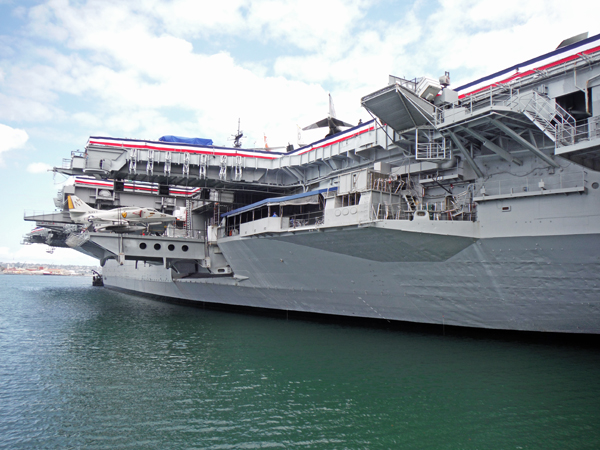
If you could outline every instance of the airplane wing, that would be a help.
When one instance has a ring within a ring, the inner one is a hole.
[[[332,117],[330,118],[326,118],[306,127],[302,128],[303,131],[313,129],[327,127],[331,127],[332,125],[337,126],[349,127],[353,127],[354,125],[348,123],[336,118]]]
[[[117,219],[102,217],[97,217],[91,216],[88,218],[88,222],[92,223],[97,226],[101,226],[120,225],[120,226],[129,224],[129,221],[121,219]]]
[[[115,220],[95,219],[90,220],[90,225],[91,229],[101,232],[104,231],[116,231],[120,229],[125,227],[125,228],[130,226],[130,222],[123,220]]]
[[[96,227],[96,231],[101,232],[107,231],[111,232],[122,233],[128,233],[132,232],[145,230],[147,228],[144,226],[139,226],[124,224],[111,224],[113,225],[100,226]]]
[[[85,211],[82,211],[70,210],[69,213],[71,217],[79,217],[89,212]]]
[[[339,119],[333,117],[330,119],[335,125],[339,126],[350,127],[354,127],[355,125],[350,124]]]
[[[325,119],[323,119],[302,129],[303,131],[306,130],[320,128],[325,127],[329,127],[329,119],[327,118]]]

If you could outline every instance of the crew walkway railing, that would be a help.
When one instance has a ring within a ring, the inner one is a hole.
[[[573,127],[565,129],[561,126],[557,127],[557,135],[556,146],[557,148],[575,144],[585,141],[590,141],[600,139],[600,115],[591,117],[585,121],[579,123]]]
[[[422,208],[413,211],[405,208],[403,204],[398,204],[376,203],[372,205],[371,214],[371,220],[413,220],[416,211],[428,211],[430,220],[441,221],[476,221],[476,209],[475,204],[471,202],[467,202],[461,205],[459,202],[452,202],[449,206],[443,202],[427,202],[422,205]]]
[[[292,215],[286,215],[281,217],[277,216],[265,217],[251,222],[256,222],[260,220],[279,220],[275,226],[275,229],[272,228],[273,224],[272,225],[268,232],[279,231],[284,231],[307,227],[318,227],[324,224],[324,211],[315,211],[317,212],[304,213]],[[220,237],[240,235],[240,223],[234,223],[220,228]]]
[[[475,189],[476,194],[487,196],[504,195],[515,194],[525,192],[540,192],[544,190],[548,190],[584,187],[586,182],[585,177],[585,170],[572,173],[566,173],[560,172],[542,177],[538,176],[516,177],[518,176],[489,180],[481,183],[477,183]]]

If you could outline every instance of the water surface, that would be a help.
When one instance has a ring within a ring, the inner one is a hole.
[[[600,352],[597,347],[526,340],[444,335],[395,329],[384,329],[236,314],[175,305],[92,287],[89,277],[0,276],[0,448],[175,449],[301,448],[338,449],[406,448],[411,449],[600,449]]]

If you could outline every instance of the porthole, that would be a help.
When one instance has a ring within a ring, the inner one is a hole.
[[[168,250],[170,251],[174,251],[175,247],[173,244],[169,244],[168,246]]]
[[[154,244],[154,248],[155,250],[159,250],[161,249],[161,245],[159,243],[155,243],[157,244]]]
[[[188,247],[187,245],[183,245],[182,247],[182,251],[185,252],[187,252],[189,248]]]
[[[146,249],[147,246],[146,243],[142,242],[139,244],[139,248],[143,250]]]
[[[600,184],[597,182],[593,182],[591,186],[594,189],[598,189],[600,186]]]

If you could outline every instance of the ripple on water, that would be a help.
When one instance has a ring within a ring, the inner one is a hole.
[[[198,448],[207,449],[250,448],[597,448],[600,444],[600,418],[599,351],[593,348],[442,336],[230,314],[173,305],[90,287],[89,280],[52,277],[0,277],[0,441],[1,448],[70,448],[103,449],[126,448]]]

